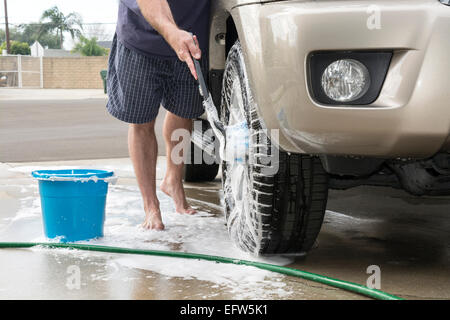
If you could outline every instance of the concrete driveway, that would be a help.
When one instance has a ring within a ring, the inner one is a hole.
[[[142,231],[139,227],[143,214],[139,193],[131,165],[126,156],[126,126],[110,117],[104,108],[106,98],[78,93],[69,98],[69,93],[58,92],[49,100],[50,92],[36,94],[34,99],[26,99],[20,91],[12,92],[17,95],[11,99],[0,89],[0,163],[0,241],[44,241],[37,184],[29,176],[30,171],[37,168],[61,166],[105,168],[115,170],[120,177],[118,184],[110,187],[104,238],[95,242],[100,244],[170,250],[187,251],[252,259],[235,248],[228,238],[220,205],[221,188],[219,179],[211,183],[187,185],[187,196],[200,212],[195,218],[175,215],[171,200],[160,193],[167,232]],[[450,299],[450,197],[413,197],[401,191],[388,188],[360,187],[347,191],[331,191],[325,221],[316,246],[307,257],[270,257],[263,260],[362,284],[371,276],[367,271],[369,266],[379,267],[381,274],[381,289],[408,299]],[[237,298],[282,299],[357,299],[361,297],[311,282],[278,275],[244,267],[235,267],[157,258],[71,252],[62,250],[30,249],[30,250],[0,250],[0,298],[32,298],[95,299],[110,298],[139,299],[233,299]],[[80,289],[72,290],[66,286],[68,268],[75,265],[80,267],[82,278]],[[160,157],[158,163],[158,180],[162,178],[165,168],[164,158]]]
[[[127,144],[127,125],[109,115],[106,109],[107,98],[102,90],[65,90],[47,89],[43,90],[33,89],[8,89],[0,88],[0,162],[46,161],[51,160],[65,160],[126,157],[128,153]],[[156,130],[160,133],[166,111],[162,107],[156,123]],[[158,139],[160,156],[165,154],[163,137],[159,135]]]

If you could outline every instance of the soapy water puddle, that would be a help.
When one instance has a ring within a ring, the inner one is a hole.
[[[162,231],[145,230],[140,227],[144,213],[138,186],[130,185],[121,185],[120,181],[115,185],[110,185],[107,200],[104,238],[79,242],[90,244],[144,249],[178,251],[215,255],[282,265],[292,263],[292,258],[278,257],[263,258],[251,256],[234,247],[230,240],[226,229],[224,217],[218,206],[202,200],[188,199],[192,205],[199,213],[193,216],[177,214],[170,198],[158,190],[161,209],[166,230]],[[233,298],[242,299],[289,298],[293,293],[293,289],[285,276],[253,267],[224,264],[206,261],[132,255],[109,254],[60,249],[33,248],[29,250],[60,256],[64,255],[83,260],[103,256],[109,257],[105,261],[105,266],[116,266],[151,271],[169,278],[205,281],[232,293]],[[20,208],[14,215],[0,220],[0,241],[9,242],[52,242],[43,235],[40,202],[37,183],[29,181],[32,184],[25,185],[7,186],[14,195],[20,193]],[[40,168],[18,167],[11,171],[21,172],[26,176],[32,170]],[[104,275],[93,275],[91,277],[106,280]],[[296,289],[295,296],[303,294]],[[63,169],[59,166],[47,169]],[[205,192],[211,191],[205,188]]]

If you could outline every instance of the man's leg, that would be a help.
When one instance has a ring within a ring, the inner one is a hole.
[[[186,199],[182,181],[182,178],[184,163],[176,164],[171,156],[174,148],[179,142],[177,141],[172,141],[171,137],[174,130],[179,129],[187,130],[187,132],[191,132],[192,128],[192,120],[179,117],[168,111],[165,118],[163,132],[166,145],[167,169],[164,179],[160,186],[160,189],[174,200],[177,213],[194,214],[197,212],[189,206]],[[181,142],[185,144],[190,144],[190,139],[186,139]],[[183,156],[180,152],[179,156]]]
[[[156,165],[158,150],[157,142],[154,130],[155,121],[144,124],[130,124],[129,128],[128,139],[129,154],[132,161],[140,190],[143,198],[145,213],[145,219],[142,226],[147,229],[163,230],[164,226],[162,221],[159,203],[156,193]]]

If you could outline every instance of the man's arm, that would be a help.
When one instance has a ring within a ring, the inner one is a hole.
[[[174,50],[180,60],[186,62],[194,78],[197,79],[197,76],[191,56],[199,60],[201,56],[201,51],[198,45],[196,36],[192,37],[190,33],[183,30],[179,29],[175,22],[169,5],[167,0],[137,0],[137,3],[143,15],[153,28],[161,34],[167,42]]]

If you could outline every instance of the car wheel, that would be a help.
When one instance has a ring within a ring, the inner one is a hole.
[[[227,128],[245,120],[250,131],[248,158],[254,161],[234,161],[222,162],[222,181],[224,193],[224,206],[228,231],[232,240],[241,249],[256,255],[267,254],[305,253],[313,246],[322,224],[326,207],[328,188],[328,176],[323,167],[319,158],[307,155],[289,154],[272,146],[256,110],[256,104],[249,85],[240,42],[238,40],[229,52],[224,75],[221,109],[221,120]],[[274,163],[267,164],[267,156],[274,155],[278,152],[277,171],[270,174],[263,173],[264,168],[274,167]]]
[[[214,157],[210,156],[206,153],[193,142],[191,141],[190,149],[190,153],[187,157],[191,160],[185,164],[184,173],[184,181],[189,182],[206,182],[213,181],[216,177],[218,173],[220,165],[215,159]],[[195,120],[197,121],[201,121],[201,129],[198,133],[203,136],[205,131],[209,128],[207,122],[203,120]],[[196,135],[196,132],[192,133]]]

